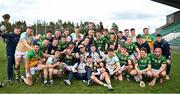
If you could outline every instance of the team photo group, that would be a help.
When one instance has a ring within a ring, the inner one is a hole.
[[[58,29],[54,31],[49,30],[44,32],[44,34],[39,34],[35,35],[35,30],[31,27],[27,27],[26,32],[22,32],[22,28],[18,26],[14,26],[12,32],[1,34],[2,38],[6,44],[7,60],[7,67],[8,83],[14,83],[14,81],[24,83],[30,86],[41,80],[45,86],[52,86],[57,80],[61,80],[67,85],[77,85],[72,81],[76,79],[80,80],[86,84],[89,88],[93,85],[97,84],[106,88],[110,90],[116,89],[111,83],[114,79],[120,81],[127,80],[133,83],[137,83],[140,87],[145,87],[146,85],[153,86],[157,83],[161,83],[163,85],[164,80],[170,80],[171,58],[170,46],[167,41],[163,39],[161,34],[149,34],[149,28],[142,28],[142,34],[137,34],[136,30],[133,28],[126,29],[122,31],[119,31],[114,28],[108,29],[105,28],[97,29],[94,28],[95,24],[89,21],[87,31],[84,33],[81,32],[81,26],[75,26],[73,31],[68,28]]]

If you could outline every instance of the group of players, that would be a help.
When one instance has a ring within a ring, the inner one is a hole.
[[[111,84],[111,79],[115,79],[121,81],[126,79],[126,80],[130,81],[134,80],[140,83],[141,88],[145,86],[146,80],[150,86],[154,86],[156,82],[156,79],[158,79],[160,83],[163,83],[163,78],[169,80],[170,67],[171,63],[170,58],[171,55],[170,50],[170,46],[166,40],[164,40],[160,34],[155,35],[149,34],[148,28],[144,28],[143,31],[144,34],[140,35],[136,35],[134,27],[130,29],[126,29],[123,31],[117,31],[113,28],[110,29],[94,30],[94,23],[90,22],[88,25],[88,29],[85,34],[81,34],[81,28],[76,26],[72,32],[68,27],[62,31],[58,29],[55,30],[54,36],[51,31],[46,31],[46,34],[43,35],[39,34],[35,36],[33,34],[33,30],[31,27],[27,27],[26,32],[21,32],[21,28],[17,27],[14,28],[13,32],[8,33],[3,35],[6,40],[6,48],[7,52],[8,68],[7,67],[8,74],[8,78],[9,82],[12,82],[14,77],[18,81],[20,80],[30,86],[33,84],[33,77],[38,78],[43,78],[43,82],[46,86],[53,85],[55,76],[64,78],[64,82],[68,85],[72,85],[73,81],[73,77],[81,80],[88,85],[96,83],[105,87],[111,90],[113,88]],[[25,73],[20,73],[20,65],[25,69]]]

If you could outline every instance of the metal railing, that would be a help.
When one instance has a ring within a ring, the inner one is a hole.
[[[166,41],[170,41],[179,37],[180,37],[180,32],[176,33],[169,33],[168,35],[164,36],[163,35],[163,39],[168,40]]]

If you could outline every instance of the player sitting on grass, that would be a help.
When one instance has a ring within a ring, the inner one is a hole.
[[[75,62],[74,61],[75,57],[72,53],[72,49],[68,47],[68,48],[65,49],[65,53],[61,55],[61,61],[65,63],[65,67],[67,75],[67,79],[64,80],[65,84],[70,85],[71,85],[71,81],[73,76],[72,68]]]
[[[103,63],[99,60],[98,59],[97,63],[94,64],[94,69],[93,67],[94,71],[92,72],[91,79],[92,81],[98,84],[108,88],[110,90],[114,89],[113,88],[111,84],[110,76],[109,75],[107,71],[104,67]],[[105,82],[107,83],[104,83]]]
[[[127,74],[127,76],[126,74],[128,81],[129,79],[129,74],[128,73],[132,70],[133,66],[132,67],[132,62],[131,61],[128,53],[125,47],[121,47],[120,43],[118,46],[117,52],[116,50],[115,52],[120,61],[121,68],[120,71],[121,73],[119,79],[118,80],[122,81],[123,79],[123,74],[122,76],[123,73],[121,72],[126,72]]]
[[[148,57],[146,48],[141,48],[140,51],[140,59],[136,62],[135,67],[135,69],[130,72],[131,74],[132,75],[139,78],[140,82],[140,87],[145,87],[145,84],[143,80],[143,75],[145,75],[151,77],[152,75],[151,70],[150,72],[151,68],[151,60],[149,56]]]
[[[109,50],[108,48],[108,55],[103,57],[102,60],[105,61],[106,65],[105,64],[105,69],[106,67],[108,71],[110,76],[113,76],[119,80],[120,80],[120,72],[121,74],[120,69],[121,67],[120,66],[118,57],[115,55],[114,50],[110,48]]]
[[[55,55],[51,55],[47,60],[46,64],[48,65],[48,71],[49,75],[48,73],[49,79],[49,81],[52,86],[54,82],[53,79],[53,75],[58,75],[56,76],[62,77],[64,73],[63,74],[63,70],[64,66],[63,68],[64,64],[62,62],[61,63],[59,58],[60,54],[60,50],[56,50],[55,53]]]
[[[30,86],[34,83],[33,82],[32,75],[36,73],[34,72],[38,70],[43,70],[44,80],[44,84],[47,85],[47,65],[46,65],[42,63],[46,61],[43,59],[42,61],[43,54],[41,50],[40,49],[40,45],[38,44],[34,44],[34,48],[33,49],[28,51],[26,54],[26,60],[25,65],[26,77],[25,77],[22,75],[21,77],[26,84]]]
[[[90,85],[91,69],[86,67],[89,66],[89,67],[92,66],[92,57],[90,56],[85,57],[87,58],[86,63],[84,57],[85,56],[80,56],[80,61],[77,63],[75,63],[72,69],[72,70],[75,74],[75,77],[79,80],[83,80],[83,82],[87,82],[87,85]]]
[[[149,84],[150,86],[154,86],[156,82],[156,79],[159,78],[160,78],[160,83],[163,83],[163,79],[162,78],[166,76],[166,69],[165,71],[166,65],[166,59],[163,55],[162,57],[162,52],[161,48],[157,48],[159,47],[155,48],[154,52],[155,53],[151,55],[151,60],[152,64],[151,62],[152,70],[152,75],[153,79]]]

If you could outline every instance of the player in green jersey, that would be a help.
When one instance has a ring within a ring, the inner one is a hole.
[[[123,72],[128,72],[129,73],[132,69],[133,68],[132,63],[130,59],[129,55],[126,49],[127,48],[121,47],[120,43],[118,46],[118,50],[116,51],[115,52],[116,56],[118,57],[120,62],[121,68],[120,67],[121,73],[119,79],[121,82],[123,79],[122,71]]]
[[[41,50],[40,49],[40,45],[38,44],[34,44],[34,48],[33,49],[28,51],[26,54],[25,71],[26,69],[26,77],[25,77],[22,75],[21,77],[26,84],[30,86],[33,84],[32,75],[35,74],[36,71],[39,70],[43,70],[44,79],[44,83],[46,86],[47,82],[47,66],[42,63],[46,61],[44,60],[42,60],[43,54]]]
[[[58,48],[61,50],[59,51],[64,51],[65,49],[68,45],[69,44],[66,40],[66,36],[62,36],[61,39],[61,41],[59,41]]]
[[[52,31],[48,30],[50,31],[46,31],[46,34],[41,37],[40,41],[42,41],[46,39],[50,40],[52,36]]]
[[[133,37],[128,37],[126,41],[123,46],[126,48],[130,56],[131,61],[132,59],[133,66],[135,64],[136,60],[140,58],[140,53],[139,49],[135,43],[133,43],[132,38]]]
[[[40,49],[42,52],[47,54],[49,42],[49,39],[46,38],[42,41],[39,40],[41,39],[35,39],[33,40],[33,44],[39,43],[38,44],[40,45]]]
[[[163,79],[162,78],[166,76],[166,69],[165,71],[166,65],[166,58],[162,55],[162,51],[161,48],[157,48],[159,47],[155,48],[154,52],[155,53],[151,55],[151,59],[152,73],[153,80],[149,83],[150,86],[154,86],[156,82],[156,79],[159,78],[160,78],[160,83],[163,83]]]
[[[111,39],[107,40],[106,47],[107,48],[109,49],[111,44],[113,44],[115,49],[117,48],[117,44],[118,44],[117,38],[115,34],[110,34],[110,36],[109,34],[110,38]]]
[[[138,76],[140,81],[140,87],[145,87],[145,84],[143,80],[142,82],[142,78],[143,76],[141,75],[145,75],[151,77],[152,75],[151,70],[150,72],[151,68],[151,58],[147,55],[147,51],[146,48],[141,48],[140,51],[140,58],[137,62],[136,60],[135,68],[132,72],[131,70],[131,75],[136,76],[134,77]]]
[[[97,46],[95,47],[99,49],[97,50],[104,51],[105,51],[105,42],[106,40],[103,36],[102,38],[102,34],[101,31],[97,31],[96,34],[96,38],[94,40],[94,44]]]
[[[74,62],[75,57],[72,53],[72,49],[69,47],[67,47],[64,54],[61,55],[61,59],[64,64],[65,62],[65,67],[67,75],[67,79],[64,80],[65,84],[70,85],[71,85],[71,83],[73,75],[72,69],[73,65],[77,62]]]

